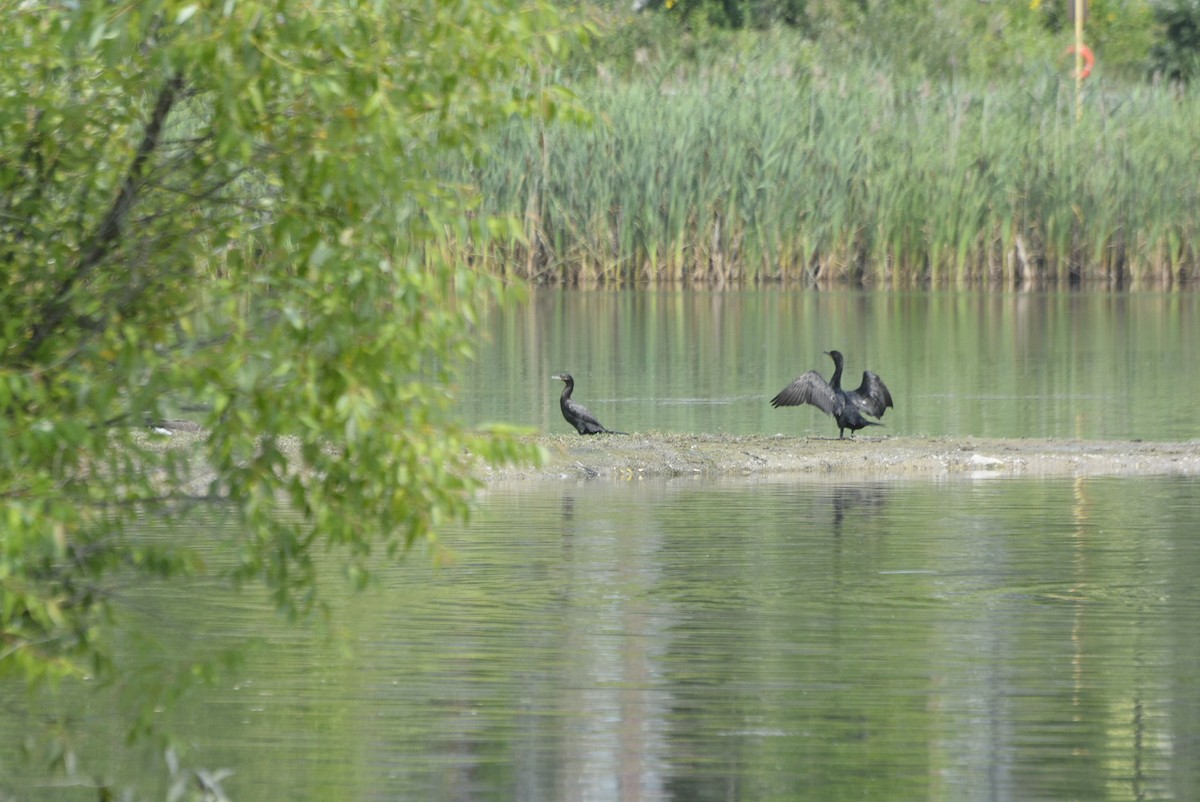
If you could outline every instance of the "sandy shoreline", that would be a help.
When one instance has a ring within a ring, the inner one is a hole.
[[[783,474],[806,474],[836,478],[891,478],[954,475],[1019,476],[1200,475],[1200,442],[1086,441],[1047,439],[996,439],[945,437],[858,437],[846,440],[778,435],[697,435],[650,432],[619,436],[546,435],[529,438],[545,448],[550,458],[542,467],[517,466],[481,467],[478,475],[486,481],[619,479],[692,476],[725,477]]]
[[[533,435],[525,439],[542,447],[548,456],[544,466],[477,464],[472,473],[486,483],[534,481],[623,480],[642,478],[807,476],[834,479],[936,478],[942,476],[1097,476],[1200,475],[1200,439],[1185,441],[1100,441],[1057,439],[1018,439],[887,436],[846,438],[768,435],[683,434],[650,431],[621,435],[582,436],[575,434]],[[146,433],[146,438],[157,448],[195,448],[205,433],[179,429],[169,437]],[[212,475],[201,469],[192,482],[201,493]],[[285,452],[294,453],[299,446],[286,436],[279,443]]]

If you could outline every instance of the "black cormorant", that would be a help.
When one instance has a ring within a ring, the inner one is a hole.
[[[880,419],[888,407],[894,406],[890,394],[880,377],[871,371],[864,371],[861,385],[855,390],[844,390],[841,386],[843,355],[836,350],[824,352],[831,357],[835,365],[835,370],[828,384],[815,369],[804,373],[770,400],[773,407],[810,404],[833,416],[839,428],[839,436],[844,438],[844,430],[850,429],[851,433],[870,425],[883,425],[862,418],[862,412]]]
[[[600,433],[627,434],[605,428],[588,409],[581,404],[571,399],[574,386],[573,377],[568,373],[560,373],[551,378],[565,382],[565,387],[560,398],[560,405],[563,416],[580,434],[587,435]]]

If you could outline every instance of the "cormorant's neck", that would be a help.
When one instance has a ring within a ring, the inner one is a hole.
[[[841,359],[834,358],[835,370],[830,381],[830,386],[834,388],[840,388],[840,382],[843,370],[843,363]]]
[[[566,380],[565,383],[564,389],[561,396],[562,401],[569,400],[573,391],[574,384],[572,380]]]

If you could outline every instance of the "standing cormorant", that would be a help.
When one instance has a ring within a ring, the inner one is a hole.
[[[551,378],[565,382],[565,387],[560,398],[560,405],[563,416],[580,434],[587,435],[600,433],[623,434],[627,433],[609,430],[603,426],[589,410],[581,404],[571,399],[574,386],[574,380],[570,373],[556,374]]]
[[[841,386],[843,355],[835,350],[826,352],[831,357],[836,367],[830,382],[826,382],[817,371],[811,370],[798,377],[771,400],[772,407],[810,404],[833,416],[839,428],[839,437],[844,438],[844,430],[850,429],[851,433],[870,425],[883,425],[862,418],[862,412],[880,419],[888,407],[894,406],[888,390],[878,375],[868,370],[863,373],[862,384],[855,390],[844,390]]]

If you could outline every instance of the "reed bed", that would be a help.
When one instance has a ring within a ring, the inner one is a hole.
[[[474,168],[455,167],[480,193],[483,212],[516,218],[525,235],[517,242],[481,233],[463,246],[504,273],[542,282],[845,282],[892,286],[963,283],[1103,282],[1116,286],[1182,284],[1197,277],[1200,219],[1200,103],[1194,95],[1144,85],[1110,90],[1098,81],[1088,86],[1077,120],[1073,82],[1048,71],[1008,85],[978,86],[899,78],[879,70],[861,68],[836,74],[737,73],[694,80],[595,85],[584,98],[597,119],[593,125],[515,123],[497,134]]]

